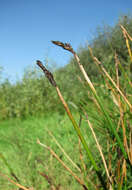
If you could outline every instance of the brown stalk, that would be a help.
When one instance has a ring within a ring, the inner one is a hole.
[[[43,172],[39,172],[40,175],[44,177],[51,187],[52,190],[56,190],[58,188],[54,186],[52,182],[52,180],[48,175]]]
[[[87,143],[78,126],[74,118],[71,113],[69,108],[62,95],[54,79],[52,74],[44,67],[40,61],[37,61],[37,65],[42,69],[46,76],[49,80],[51,84],[51,85],[55,87],[58,95],[68,115],[68,116],[72,123],[76,132],[80,139],[83,145],[92,164],[101,183],[105,190],[106,188],[107,190],[106,185],[102,177],[98,167],[94,158],[89,148],[88,147]],[[93,85],[87,75],[83,67],[80,63],[79,57],[78,57],[76,53],[74,54],[76,58],[77,60],[78,58],[78,64],[80,64],[80,68],[83,73],[85,77],[85,78],[94,94],[94,95],[98,96],[96,95],[96,91]],[[70,45],[64,44],[60,42],[55,42],[58,46],[58,44],[63,47],[63,48],[68,50],[72,52],[72,49]],[[87,187],[83,185],[82,185],[85,190]]]
[[[117,94],[118,100],[118,105],[120,113],[120,118],[118,123],[117,132],[121,123],[121,125],[123,130],[123,134],[124,146],[127,152],[129,160],[130,160],[129,155],[129,151],[127,141],[126,132],[124,124],[123,115],[124,112],[123,111],[122,104],[121,103],[120,94]],[[116,71],[116,76],[117,84],[118,88],[120,88],[119,83],[119,77],[118,70],[118,66],[120,63],[116,53],[115,52],[115,57]]]
[[[3,155],[4,154],[0,153],[0,156],[8,168],[10,172],[10,174],[19,184],[20,182],[20,181],[18,177],[16,175],[12,169],[12,167],[11,169],[7,161]]]
[[[96,94],[96,91],[94,87],[87,74],[83,66],[80,62],[80,60],[78,56],[74,50],[73,50],[72,46],[68,43],[63,43],[59,41],[52,41],[52,43],[61,47],[66,50],[70,51],[74,56],[74,57],[76,60],[80,69],[83,74],[85,79],[94,93]]]
[[[132,62],[132,54],[129,43],[128,39],[128,37],[131,42],[132,40],[132,38],[128,33],[125,28],[121,25],[119,26],[121,27],[125,40],[126,40],[126,44],[128,51],[131,61]],[[130,65],[130,73],[132,70],[132,63]],[[130,82],[129,80],[129,84],[132,86],[131,80]]]
[[[104,165],[105,170],[110,183],[110,189],[113,189],[111,185],[113,184],[111,183],[113,183],[109,173],[105,159],[103,154],[102,149],[98,141],[95,133],[93,129],[92,125],[88,119],[88,115],[85,113],[89,127],[90,127],[91,131],[97,145],[97,147],[99,151],[100,155],[102,159],[102,161]]]
[[[70,111],[70,110],[61,93],[60,90],[55,81],[52,74],[43,66],[42,62],[38,61],[37,60],[37,65],[43,70],[46,76],[52,85],[53,86],[55,87],[58,95],[64,107],[66,112],[67,112],[67,114],[73,125],[75,130],[83,145],[85,150],[86,150],[88,156],[91,162],[94,167],[94,168],[97,173],[97,174],[101,181],[102,185],[106,186],[105,185],[104,183],[103,185],[103,179],[102,181],[101,176],[99,172],[99,169],[95,161],[95,159],[94,159],[90,150],[88,147],[87,143],[84,137],[81,132],[81,131],[76,122]]]
[[[118,95],[118,102],[120,113],[121,125],[123,130],[123,134],[124,146],[127,152],[129,160],[130,160],[129,154],[129,150],[127,142],[126,131],[124,124],[123,116],[123,112],[122,108],[123,110],[121,103],[120,96],[118,93],[117,97]],[[118,89],[119,87],[119,79],[118,70],[118,66],[120,63],[116,53],[115,54],[116,71],[117,83]]]
[[[73,119],[72,115],[63,97],[61,94],[61,93],[58,87],[56,85],[56,88],[58,95],[60,99],[63,104],[63,106],[64,106],[67,113],[71,120]],[[102,181],[101,182],[103,185],[104,187],[104,189],[106,189],[104,184],[103,183],[103,181],[101,178],[101,177],[100,173],[97,173],[98,176],[101,181],[102,180]],[[81,137],[79,133],[78,135],[81,141]],[[88,187],[86,187],[82,186],[84,187],[84,189]]]
[[[73,124],[74,122],[75,124],[75,121],[70,111],[68,106],[63,97],[60,91],[60,90],[57,85],[51,72],[47,70],[44,66],[41,61],[37,60],[37,65],[42,69],[45,74],[45,75],[48,79],[52,86],[55,87],[58,95],[67,113]],[[79,132],[78,135],[81,140],[81,136]]]
[[[48,131],[49,134],[55,142],[65,156],[77,170],[81,173],[81,171],[79,167],[75,164],[65,151],[56,139],[51,132],[52,131]]]
[[[127,30],[122,26],[124,25],[120,25],[121,29],[122,29],[123,33],[125,33],[132,42],[132,37],[128,34]]]
[[[126,180],[127,169],[126,168],[126,160],[124,159],[122,167],[122,174],[120,186],[121,185],[122,187],[123,183],[124,178]]]
[[[84,189],[84,190],[88,190],[83,181],[69,168],[59,157],[50,147],[46,145],[41,143],[38,138],[37,142],[39,145],[45,148],[50,151],[50,152],[61,164],[76,180]]]
[[[113,85],[117,90],[123,98],[127,104],[130,108],[130,111],[132,111],[132,106],[126,97],[120,89],[116,84],[114,81],[105,69],[100,61],[93,55],[91,56],[93,56],[93,60],[99,65],[101,69],[107,77],[112,83]]]
[[[20,190],[31,190],[27,188],[18,183],[17,183],[4,174],[0,172],[0,175],[5,178],[10,182],[20,188]]]
[[[60,99],[63,104],[63,106],[64,106],[67,113],[71,120],[73,119],[72,115],[63,97],[58,87],[56,85],[56,88],[58,95]],[[78,135],[81,141],[81,137],[79,133]],[[99,175],[100,175],[100,174],[99,173]]]
[[[126,44],[128,51],[131,61],[132,61],[132,54],[130,48],[129,42],[127,36],[128,36],[126,31],[123,30],[123,34],[126,41]]]

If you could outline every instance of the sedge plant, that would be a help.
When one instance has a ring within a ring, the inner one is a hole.
[[[52,41],[52,43],[63,48],[64,49],[72,53],[83,75],[85,80],[90,88],[93,95],[93,100],[100,112],[103,119],[106,123],[106,128],[108,132],[108,138],[107,143],[108,153],[104,154],[100,144],[99,145],[98,139],[94,131],[94,128],[88,118],[88,113],[84,112],[86,116],[89,128],[91,129],[93,137],[97,145],[97,149],[99,152],[101,158],[104,165],[104,169],[107,177],[102,177],[101,171],[92,153],[92,152],[88,146],[86,141],[79,127],[71,113],[71,112],[60,91],[60,90],[56,83],[52,74],[43,66],[42,62],[37,61],[37,65],[42,69],[52,85],[56,88],[57,93],[73,125],[76,132],[79,137],[82,144],[93,167],[93,168],[97,175],[103,189],[120,189],[118,190],[126,189],[130,189],[132,186],[130,182],[132,166],[132,134],[131,123],[128,119],[131,115],[132,109],[131,98],[124,93],[120,83],[119,72],[120,67],[124,76],[126,76],[126,72],[117,57],[116,51],[115,54],[115,77],[110,75],[109,73],[103,65],[93,53],[92,49],[89,47],[90,52],[94,62],[95,62],[101,73],[104,78],[105,84],[105,88],[110,90],[110,97],[113,102],[113,105],[116,105],[117,112],[119,115],[119,121],[117,117],[115,121],[114,121],[108,109],[104,104],[102,97],[99,96],[97,91],[94,86],[87,74],[83,66],[80,61],[79,57],[70,44],[66,43],[63,43],[59,41]],[[123,26],[121,26],[124,36],[126,40],[126,44],[131,62],[132,60],[132,56],[130,48],[128,39],[130,40],[132,39]],[[112,152],[117,150],[117,155],[115,157],[117,168],[115,165],[113,170]],[[128,86],[129,84],[131,87],[131,81],[130,83],[129,75],[127,75]]]

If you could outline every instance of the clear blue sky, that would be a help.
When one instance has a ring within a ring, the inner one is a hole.
[[[51,65],[56,62],[60,66],[64,65],[69,62],[70,54],[60,48],[53,45],[50,41],[53,40],[57,40],[65,42],[70,42],[76,51],[80,44],[84,45],[87,40],[90,41],[93,37],[96,30],[97,26],[101,26],[104,23],[109,25],[113,25],[121,14],[131,13],[132,9],[132,0],[64,0],[0,0],[0,66],[4,66],[5,73],[10,79],[15,82],[16,76],[21,77],[25,67],[35,65],[35,61],[39,59],[43,61],[48,58]]]

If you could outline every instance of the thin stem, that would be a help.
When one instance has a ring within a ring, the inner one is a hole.
[[[40,67],[44,72],[46,76],[51,84],[51,85],[55,87],[58,95],[68,115],[68,116],[72,123],[76,132],[80,139],[84,148],[86,151],[87,155],[91,162],[102,185],[105,190],[107,189],[106,186],[106,185],[102,177],[99,169],[91,152],[84,138],[84,136],[83,136],[79,127],[74,119],[74,118],[71,113],[68,106],[63,97],[57,85],[55,80],[54,79],[53,75],[43,66],[42,62],[38,61],[37,60],[37,65],[40,66]],[[69,44],[64,44],[65,45],[66,45],[66,47],[67,48],[62,47],[65,49],[68,48],[70,48],[70,45]],[[71,48],[70,50],[72,51]],[[96,90],[95,93],[96,95]],[[63,42],[62,44],[63,45]]]
[[[50,151],[50,152],[61,164],[69,173],[71,173],[72,176],[76,179],[78,183],[84,187],[84,190],[88,190],[83,181],[69,168],[59,157],[50,147],[40,142],[38,138],[37,142],[38,144]]]
[[[96,162],[95,162],[91,152],[89,149],[87,144],[82,134],[81,133],[80,129],[77,124],[72,115],[68,107],[68,106],[65,101],[58,87],[56,87],[56,90],[60,99],[63,104],[66,111],[71,121],[72,122],[75,129],[84,147],[88,155],[88,156],[91,161],[93,165],[95,170],[98,171],[99,171],[99,169],[96,164]]]
[[[93,129],[92,125],[88,119],[87,113],[86,115],[88,124],[90,128],[92,133],[97,145],[97,147],[100,153],[104,166],[104,168],[105,168],[108,179],[109,179],[111,188],[112,188],[111,183],[112,185],[112,180],[109,173],[105,159],[103,154],[101,146],[100,146],[95,133]]]
[[[10,182],[15,185],[21,189],[26,190],[31,190],[23,186],[18,183],[17,183],[4,174],[0,172],[0,175],[5,178]]]
[[[65,156],[72,164],[79,172],[81,172],[80,168],[75,164],[65,151],[56,139],[50,131],[48,131],[49,134],[53,139],[57,145],[58,146]]]

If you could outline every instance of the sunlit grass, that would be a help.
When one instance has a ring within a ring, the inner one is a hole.
[[[74,172],[76,172],[80,175],[78,171],[70,164],[54,142],[48,134],[47,130],[51,131],[55,136],[55,137],[62,146],[66,152],[78,166],[80,163],[79,159],[78,140],[77,136],[69,120],[67,120],[67,116],[62,116],[58,114],[54,114],[45,118],[46,117],[36,118],[30,118],[23,121],[18,119],[1,122],[0,129],[1,139],[0,144],[0,148],[1,152],[6,159],[8,163],[11,167],[16,176],[19,178],[22,185],[30,187],[34,186],[36,188],[41,190],[42,189],[48,187],[48,182],[39,175],[38,171],[44,171],[51,177],[55,183],[59,183],[60,179],[64,186],[63,189],[72,187],[72,189],[76,189],[77,185],[74,179],[71,180],[69,175],[58,162],[54,160],[52,156],[45,150],[36,143],[38,138],[44,143],[48,145],[53,148],[58,155],[72,168]],[[0,159],[0,168],[3,172],[10,176],[10,172],[7,166]],[[5,180],[1,180],[0,187],[3,189],[10,189],[11,186],[15,187],[9,183],[5,183]],[[79,120],[79,114],[74,114],[75,117],[78,123]],[[89,138],[89,144],[92,143],[92,138]],[[82,127],[83,129],[86,123],[82,122]],[[41,165],[40,160],[44,163],[44,167]],[[69,184],[66,182],[69,181]],[[62,177],[65,176],[65,178]]]

